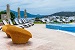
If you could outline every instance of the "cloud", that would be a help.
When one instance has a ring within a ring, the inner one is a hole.
[[[25,9],[27,9],[28,12],[34,14],[51,14],[55,12],[62,11],[67,11],[65,10],[70,11],[75,11],[74,7],[75,9],[74,5],[75,7],[75,1],[73,0],[36,0],[38,1],[32,0],[11,0],[13,1],[9,0],[0,0],[0,10],[2,10],[6,9],[6,4],[10,4],[10,8],[13,10],[17,11],[17,8],[20,7],[22,11]]]

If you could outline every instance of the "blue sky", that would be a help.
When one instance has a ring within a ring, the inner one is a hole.
[[[65,11],[75,11],[75,0],[0,0],[0,11],[3,10],[7,9],[6,8],[6,4],[10,4],[10,9],[16,11],[17,11],[17,8],[20,7],[20,10],[23,11],[25,9],[27,9],[27,13],[28,12],[32,14],[37,14],[48,15],[56,12]]]

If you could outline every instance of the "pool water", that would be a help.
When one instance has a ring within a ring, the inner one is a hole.
[[[71,32],[75,32],[75,24],[46,24],[46,28],[59,30],[67,31]]]

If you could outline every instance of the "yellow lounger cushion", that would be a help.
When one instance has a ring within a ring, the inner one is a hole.
[[[29,38],[32,38],[32,36],[30,32],[24,29],[18,27],[12,26],[8,27],[7,26],[6,32],[9,32],[10,37],[11,36],[13,43],[24,43],[28,42]]]

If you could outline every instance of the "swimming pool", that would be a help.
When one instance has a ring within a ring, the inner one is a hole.
[[[75,32],[75,24],[46,24],[46,28],[59,30],[67,31],[71,32]]]

